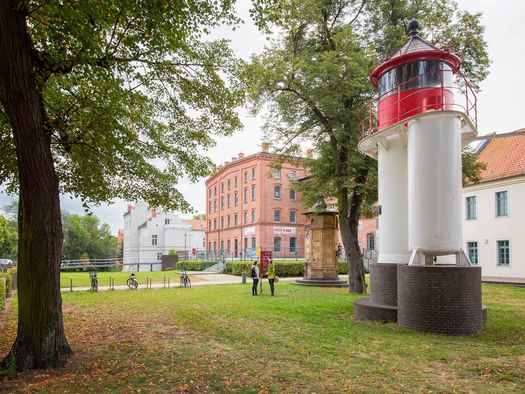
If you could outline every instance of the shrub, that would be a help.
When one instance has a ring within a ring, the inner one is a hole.
[[[274,260],[275,269],[277,277],[301,277],[304,273],[304,261],[290,261],[286,260],[278,261]],[[225,269],[225,273],[235,275],[240,275],[244,272],[248,273],[253,262],[251,261],[234,261],[230,262],[226,262]],[[346,261],[340,261],[339,264],[338,274],[348,274],[348,266]]]
[[[0,278],[5,278],[6,282],[5,287],[5,293],[6,297],[10,295],[12,287],[12,274],[10,270],[9,271],[0,273]]]
[[[182,260],[177,262],[176,267],[176,268],[180,270],[195,271],[202,271],[218,262],[211,260],[212,261],[200,260]]]
[[[348,274],[348,263],[345,261],[339,261],[339,265],[338,274]]]
[[[6,301],[6,279],[5,277],[1,277],[0,280],[0,311],[3,310],[4,310]]]
[[[168,252],[168,255],[171,256],[178,256],[178,251],[174,249],[170,249]]]
[[[302,276],[303,272],[304,262],[300,261],[274,261],[275,269],[277,277],[291,277]],[[225,269],[225,273],[236,275],[240,275],[244,272],[248,273],[253,262],[251,261],[234,261],[230,262],[226,262]]]

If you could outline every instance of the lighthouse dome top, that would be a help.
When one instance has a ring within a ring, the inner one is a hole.
[[[459,57],[449,52],[441,50],[420,37],[419,34],[420,23],[413,18],[408,24],[407,32],[409,37],[405,44],[395,52],[385,61],[373,70],[371,74],[372,83],[376,86],[380,77],[388,71],[402,64],[423,60],[438,60],[449,64],[454,72],[458,71],[460,63]]]

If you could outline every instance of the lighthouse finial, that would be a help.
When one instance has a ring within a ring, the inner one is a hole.
[[[412,36],[417,36],[419,32],[420,24],[418,20],[417,19],[413,19],[409,21],[407,29],[408,35]]]

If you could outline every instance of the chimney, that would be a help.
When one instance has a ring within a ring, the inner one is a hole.
[[[267,153],[268,153],[269,149],[269,143],[267,142],[262,142],[261,147],[262,145],[262,152]]]
[[[244,153],[240,152],[238,155],[239,160],[240,159],[244,158]]]
[[[156,209],[152,209],[151,213],[152,217],[156,217],[157,213],[157,210]]]
[[[127,208],[127,212],[130,213],[132,209],[132,205],[130,204],[128,204]]]
[[[313,157],[313,149],[309,148],[310,149],[307,149],[306,153],[306,157],[312,159]]]

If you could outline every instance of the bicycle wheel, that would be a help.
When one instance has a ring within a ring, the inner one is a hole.
[[[129,289],[132,289],[132,283],[131,279],[127,279],[126,284]]]
[[[184,275],[181,275],[180,278],[180,287],[184,287],[183,286],[185,287],[185,282]]]
[[[191,288],[191,281],[189,277],[186,277],[186,279],[187,287]]]
[[[138,289],[139,283],[135,280],[134,279],[134,284],[133,285],[135,290],[137,290]]]

